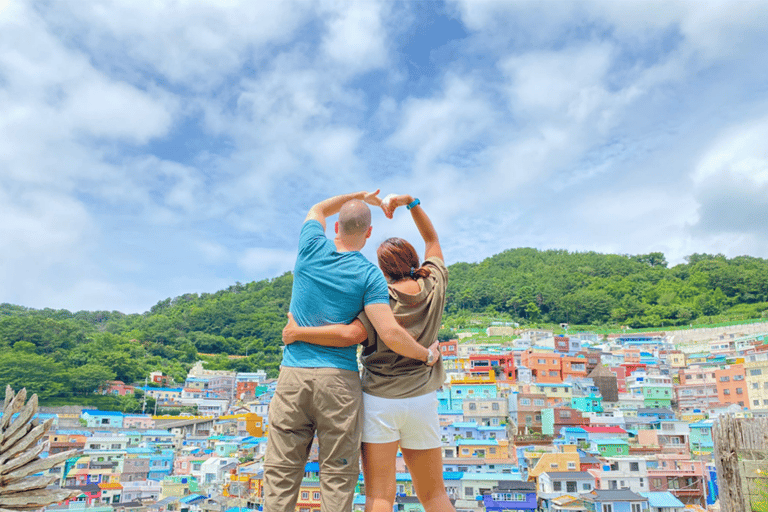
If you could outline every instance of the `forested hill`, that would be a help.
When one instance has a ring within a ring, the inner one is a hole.
[[[11,384],[15,390],[25,386],[44,400],[77,402],[106,380],[118,379],[128,383],[141,382],[150,371],[161,370],[182,382],[190,365],[204,354],[220,354],[208,359],[207,367],[248,371],[263,367],[276,376],[280,355],[280,333],[290,301],[292,275],[288,273],[277,278],[232,286],[215,294],[190,294],[162,301],[143,314],[126,315],[118,312],[71,312],[63,310],[34,310],[7,304],[0,305],[0,385]],[[457,327],[480,315],[488,319],[508,319],[525,324],[559,323],[646,327],[681,325],[703,320],[760,318],[768,309],[768,261],[760,258],[693,254],[686,263],[669,268],[662,253],[633,256],[547,251],[523,248],[510,250],[474,264],[462,263],[451,265],[445,323]],[[227,359],[225,353],[247,357]]]
[[[768,310],[768,260],[746,256],[727,259],[721,255],[693,254],[687,258],[687,263],[669,268],[662,252],[633,256],[599,254],[594,252],[574,253],[558,250],[541,251],[527,248],[506,251],[477,264],[457,263],[450,267],[449,295],[446,308],[449,315],[465,310],[476,312],[503,313],[522,321],[592,325],[613,324],[638,328],[687,324],[701,317],[724,315],[733,318],[758,318]]]

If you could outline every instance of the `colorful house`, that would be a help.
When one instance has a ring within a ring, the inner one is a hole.
[[[497,486],[493,488],[492,492],[483,494],[483,504],[487,512],[502,512],[512,510],[519,511],[536,510],[537,506],[537,494],[534,482],[514,481],[501,481]]]

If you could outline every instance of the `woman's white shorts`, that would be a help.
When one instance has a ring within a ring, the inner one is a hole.
[[[440,431],[438,415],[438,402],[436,392],[432,392],[425,395],[410,398],[394,399],[383,398],[363,393],[363,413],[364,417],[362,441],[366,443],[374,443],[378,444],[399,441],[400,447],[408,449],[423,450],[441,447]]]

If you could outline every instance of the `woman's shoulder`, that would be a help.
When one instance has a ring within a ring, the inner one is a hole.
[[[434,256],[428,258],[424,261],[423,266],[429,268],[431,272],[437,272],[441,276],[443,280],[447,281],[448,270],[444,262],[441,258]]]

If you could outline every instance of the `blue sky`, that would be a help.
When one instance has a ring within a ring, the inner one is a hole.
[[[0,0],[0,301],[31,307],[142,312],[169,296],[216,291],[235,283],[275,277],[292,268],[300,225],[310,205],[337,193],[380,188],[383,193],[409,193],[420,198],[439,232],[447,263],[474,262],[515,246],[631,254],[662,251],[673,265],[698,252],[768,257],[768,2],[494,1],[409,2],[377,1],[48,1]],[[371,258],[379,241],[394,235],[419,240],[408,215],[401,211],[391,222],[375,211],[373,235],[364,253]]]

